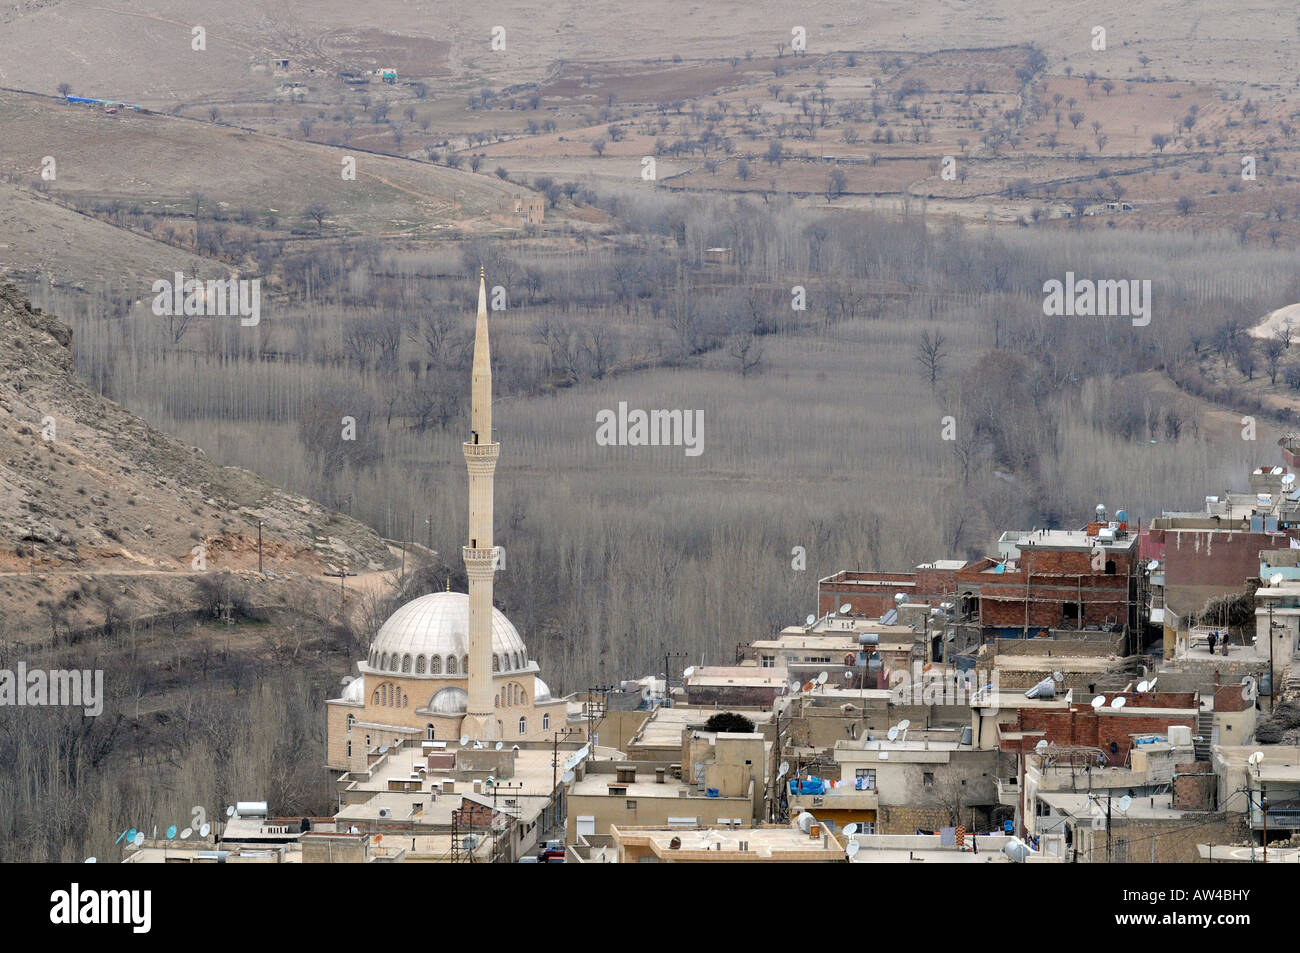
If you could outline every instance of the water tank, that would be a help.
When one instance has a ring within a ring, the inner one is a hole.
[[[236,807],[236,816],[241,817],[266,817],[268,813],[267,801],[248,802],[237,802]]]
[[[861,633],[858,638],[858,643],[861,645],[877,646],[879,643],[879,635],[876,633]]]
[[[1018,838],[1012,838],[1003,846],[1002,851],[1012,862],[1019,863],[1023,863],[1028,856],[1032,854],[1032,850]]]
[[[1026,698],[1055,698],[1056,684],[1053,678],[1049,676],[1038,683],[1024,693]]]

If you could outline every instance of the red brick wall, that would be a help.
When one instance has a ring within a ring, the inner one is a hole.
[[[1126,761],[1133,734],[1166,734],[1170,725],[1184,725],[1195,730],[1195,715],[1189,712],[1184,716],[1172,715],[1149,716],[1129,714],[1101,715],[1089,705],[1076,705],[1070,710],[1026,708],[1018,709],[1018,729],[1032,735],[1008,746],[1012,750],[1032,751],[1040,736],[1052,744],[1093,746],[1102,749],[1109,765],[1122,765]],[[1129,695],[1130,703],[1136,708],[1144,707],[1133,702],[1134,696]],[[1113,754],[1109,747],[1113,741],[1118,749]]]
[[[1279,538],[1263,533],[1198,530],[1153,530],[1151,536],[1157,541],[1163,534],[1166,586],[1201,586],[1216,585],[1236,587],[1259,574],[1259,551],[1277,547]]]

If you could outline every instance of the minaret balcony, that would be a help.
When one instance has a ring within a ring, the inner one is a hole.
[[[478,443],[466,442],[463,444],[465,456],[495,456],[499,454],[499,443]]]
[[[496,563],[497,553],[497,547],[479,548],[466,547],[462,547],[463,560],[468,564],[470,563],[485,562],[491,564]]]

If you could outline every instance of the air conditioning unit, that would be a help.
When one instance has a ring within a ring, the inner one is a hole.
[[[391,817],[391,810],[387,808],[381,808],[378,812],[379,818],[384,819]]]

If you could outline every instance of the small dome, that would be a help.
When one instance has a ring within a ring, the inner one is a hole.
[[[465,690],[458,687],[451,686],[439,690],[429,701],[428,708],[435,713],[451,715],[462,714],[466,711],[468,696]]]
[[[549,687],[540,677],[534,676],[534,701],[538,703],[551,700],[551,693]]]
[[[341,697],[343,701],[358,703],[363,703],[364,699],[364,680],[359,677],[355,677],[345,686]]]
[[[369,663],[372,668],[400,674],[464,674],[464,660],[469,654],[468,624],[469,598],[466,593],[436,592],[419,597],[400,607],[381,625],[369,654]],[[503,656],[518,653],[519,657],[526,658],[526,648],[520,635],[504,614],[494,607],[492,611],[492,653]],[[445,661],[449,657],[456,660],[454,667]]]

